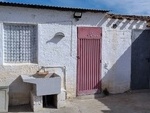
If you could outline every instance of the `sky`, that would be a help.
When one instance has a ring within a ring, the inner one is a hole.
[[[0,0],[0,1],[9,2],[25,3],[32,4],[39,4],[44,5],[59,6],[81,8],[90,8],[95,9],[110,10],[112,14],[113,13],[120,14],[138,15],[150,15],[150,0]]]

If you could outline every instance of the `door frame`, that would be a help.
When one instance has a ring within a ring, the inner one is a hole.
[[[78,28],[82,27],[85,28],[83,27],[94,28],[100,28],[101,32],[100,37],[101,35],[100,40],[100,49],[99,47],[100,51],[100,85],[99,83],[100,87],[100,91],[101,93],[102,85],[102,40],[103,34],[102,36],[103,32],[102,27],[92,26],[94,27],[88,26],[77,26],[76,31],[77,29],[77,38],[76,36],[77,40],[77,51],[76,56],[77,61],[76,70],[76,77],[77,75],[76,80],[76,96],[80,96],[78,93],[78,78],[79,80],[78,75],[79,75],[78,71],[79,73],[78,68],[79,70],[78,65],[79,65],[78,62],[79,59],[77,57],[78,57],[79,49],[80,45],[79,47],[79,41],[78,32]]]

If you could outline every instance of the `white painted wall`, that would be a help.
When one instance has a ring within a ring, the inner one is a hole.
[[[8,7],[0,6],[0,67],[0,85],[10,85],[10,91],[9,95],[10,99],[10,105],[14,105],[23,104],[29,103],[29,91],[31,90],[31,86],[29,84],[23,83],[19,75],[24,74],[33,74],[37,71],[40,66],[66,66],[66,77],[67,97],[71,98],[76,96],[76,78],[77,62],[76,58],[77,50],[77,26],[95,26],[102,27],[103,32],[102,41],[102,87],[107,89],[112,93],[120,93],[130,89],[131,64],[131,29],[135,28],[140,29],[145,29],[145,22],[139,21],[117,20],[113,20],[106,18],[104,14],[100,13],[95,13],[89,12],[83,13],[82,18],[77,22],[73,17],[74,12],[70,11],[47,10],[41,9],[21,8],[15,7]],[[15,23],[32,24],[36,24],[38,28],[38,64],[5,64],[3,61],[3,23]],[[62,76],[62,86],[63,88],[63,77],[64,79],[63,73],[61,69],[54,68],[49,71],[54,72]],[[64,38],[56,40],[53,38],[57,32],[62,32],[66,35]],[[115,29],[112,29],[112,24],[115,23],[119,26]]]
[[[102,87],[103,89],[106,88],[112,93],[122,93],[129,90],[130,89],[131,77],[131,43],[132,29],[146,29],[146,22],[142,21],[131,20],[121,20],[107,19],[107,21],[101,26],[105,26],[103,28],[103,32],[102,51]],[[113,29],[112,26],[113,24],[117,24],[119,26],[115,29]]]
[[[127,30],[122,31],[118,30],[107,30],[106,34],[105,32],[105,37],[103,40],[103,51],[102,56],[103,54],[103,59],[102,68],[103,76],[102,81],[103,79],[102,85],[103,83],[103,88],[108,88],[111,93],[121,93],[129,89],[130,88],[131,64],[131,31]]]

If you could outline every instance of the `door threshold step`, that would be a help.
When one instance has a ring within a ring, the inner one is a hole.
[[[100,98],[104,97],[104,94],[100,93],[102,94],[98,94],[88,95],[77,96],[76,99],[91,99]]]

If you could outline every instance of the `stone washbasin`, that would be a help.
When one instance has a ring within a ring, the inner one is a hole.
[[[54,73],[48,73],[48,74],[44,76],[36,74],[32,75],[21,75],[21,77],[23,81],[24,82],[28,83],[33,84],[33,90],[37,96],[49,95],[58,94],[61,92],[61,77],[58,75]]]

